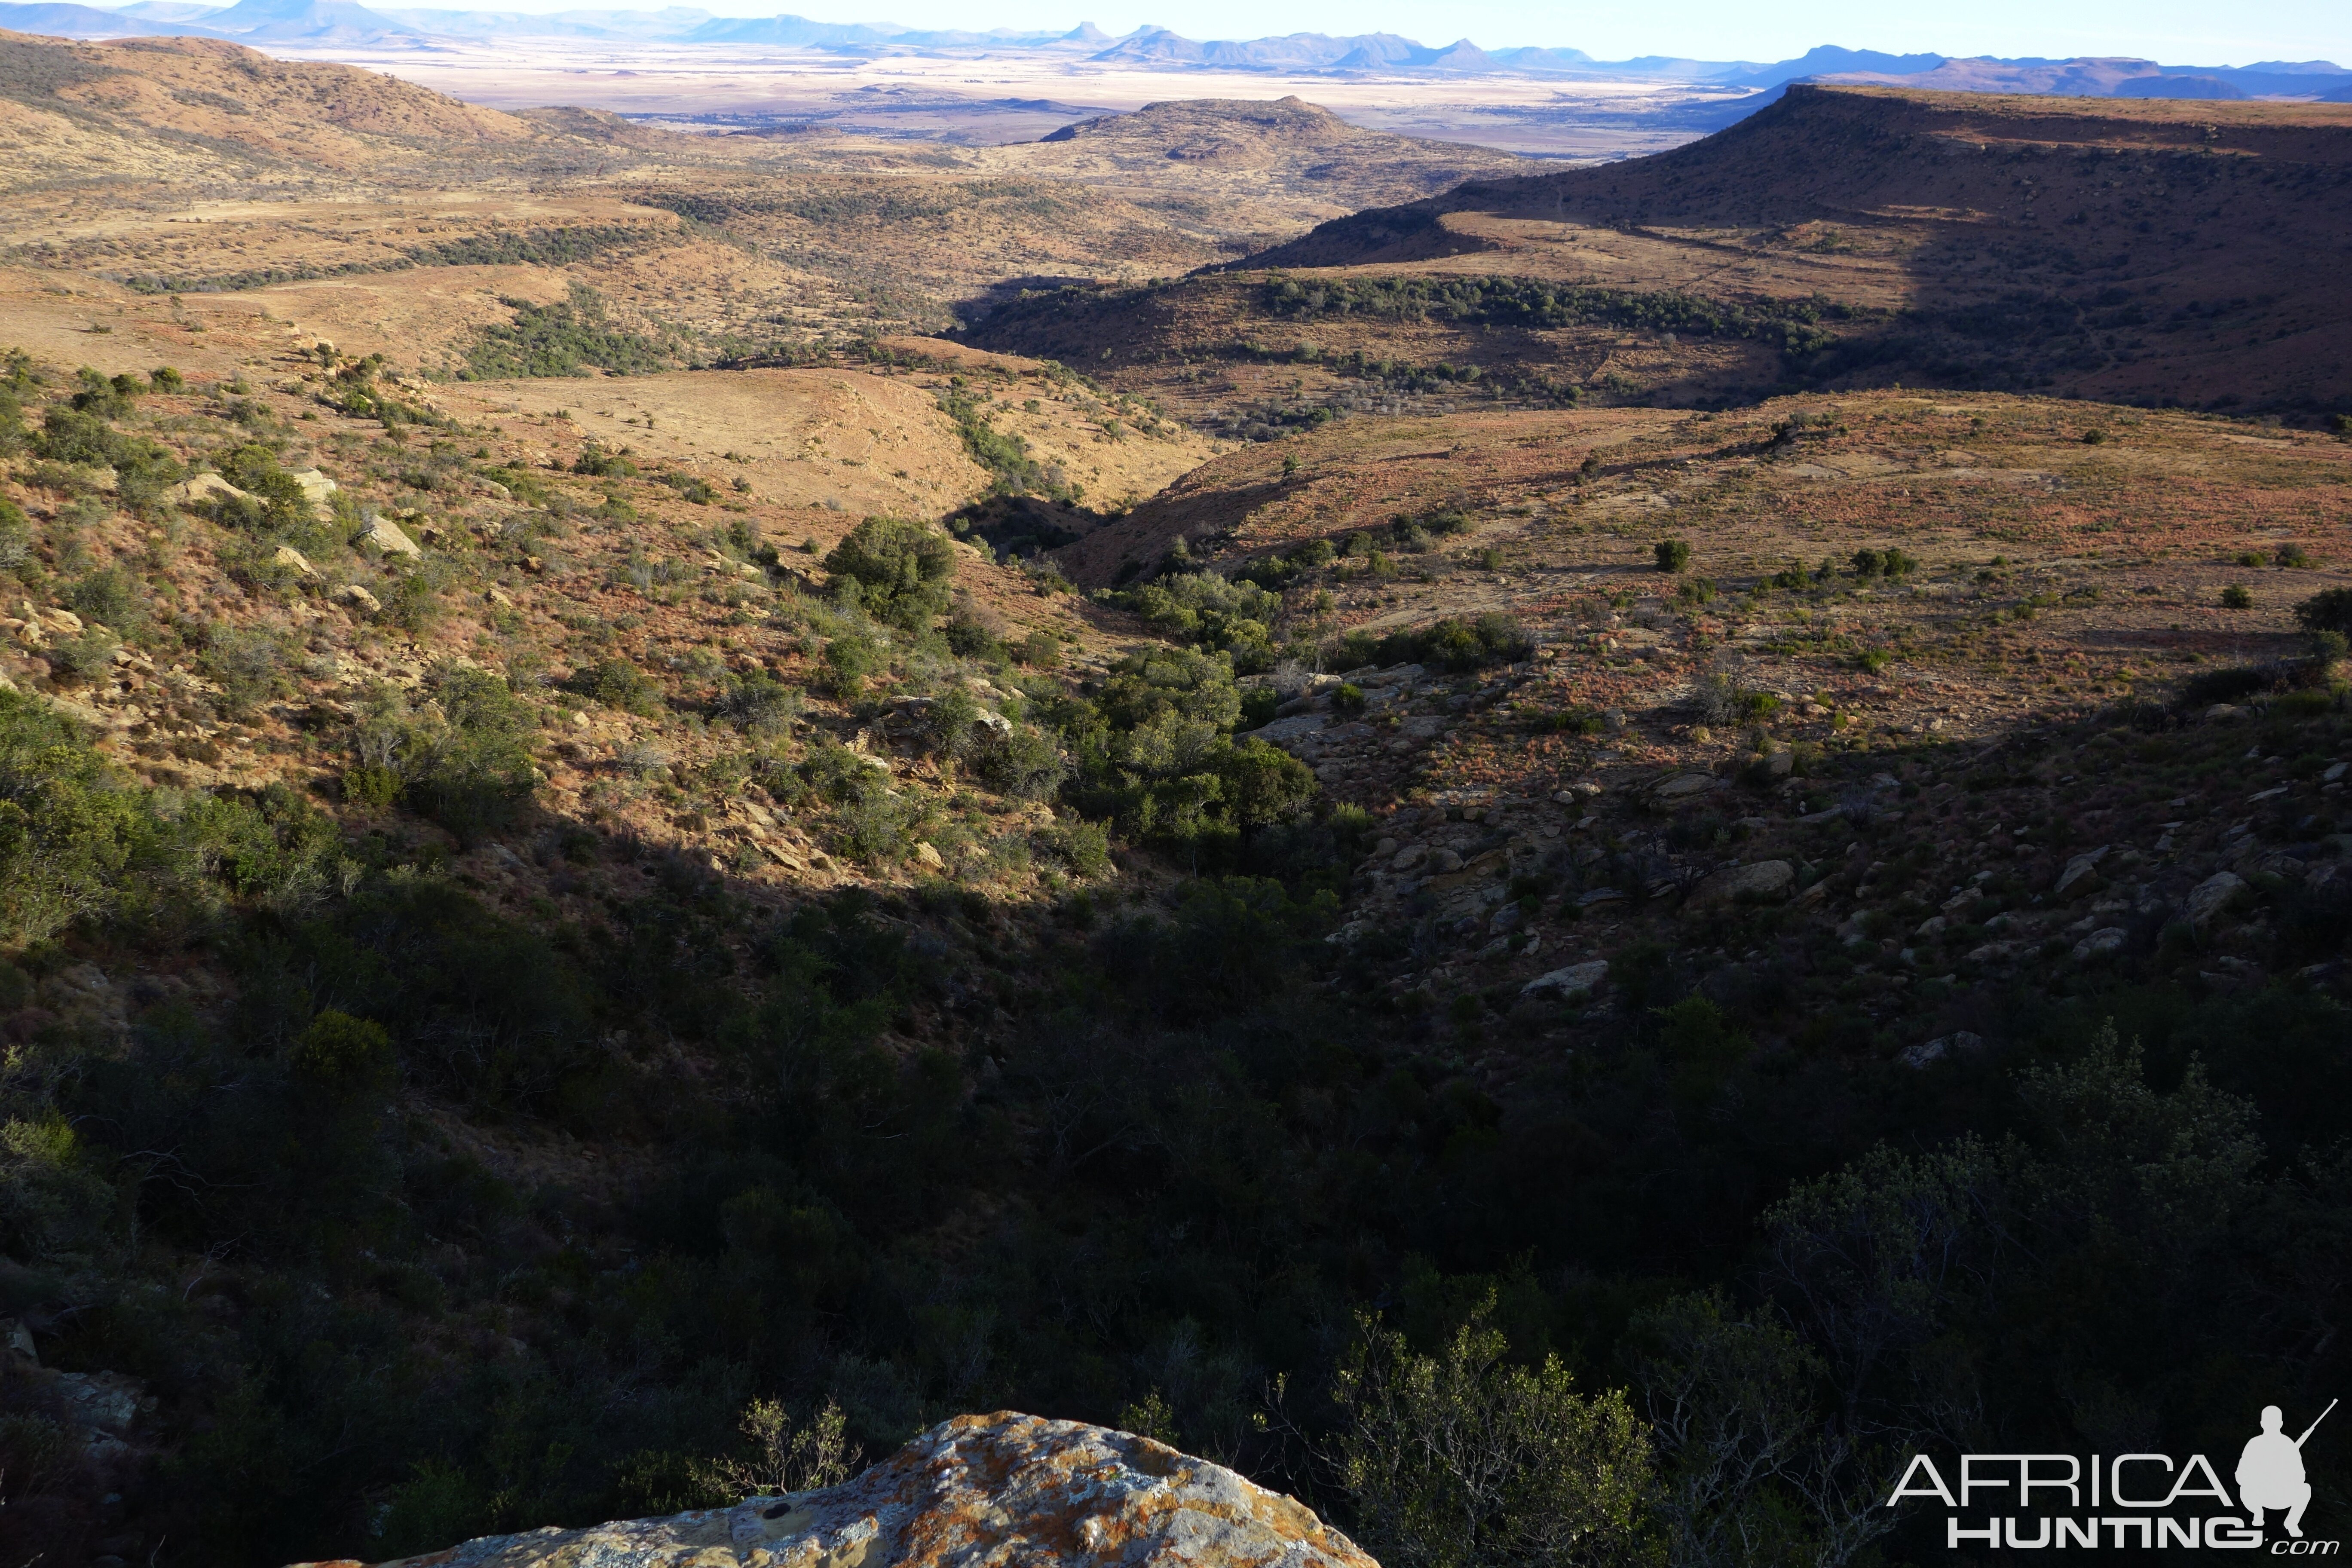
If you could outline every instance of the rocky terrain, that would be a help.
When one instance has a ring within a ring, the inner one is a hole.
[[[755,1496],[732,1509],[480,1540],[403,1562],[409,1568],[520,1568],[588,1559],[625,1568],[661,1563],[726,1561],[753,1565],[820,1563],[851,1553],[892,1563],[1186,1563],[1242,1568],[1296,1563],[1308,1568],[1368,1568],[1370,1559],[1297,1502],[1147,1437],[1066,1422],[1003,1413],[959,1417],[924,1433],[885,1462],[845,1484],[778,1496]]]
[[[2320,358],[2169,313],[2083,376],[2179,374],[2181,407],[1843,353],[1927,310],[1945,170],[1979,231],[2021,234],[2024,170],[2210,183],[2245,246],[2195,283],[2284,327],[2284,247],[2330,212],[2334,130],[2261,105],[2186,146],[2179,106],[2076,115],[1879,92],[1814,93],[1685,153],[1337,220],[1285,266],[1024,300],[1010,262],[1142,222],[1190,267],[1320,203],[1324,153],[1390,192],[1438,164],[1291,104],[1175,108],[1041,145],[1064,171],[1033,253],[982,209],[1048,198],[956,164],[940,207],[894,208],[923,177],[559,114],[493,115],[401,86],[191,42],[5,46],[12,103],[97,153],[7,197],[30,221],[0,293],[0,1467],[8,1528],[57,1563],[849,1561],[895,1531],[886,1555],[1326,1561],[1439,1568],[1427,1510],[1469,1520],[1478,1559],[1717,1562],[1743,1531],[1823,1564],[1933,1556],[1942,1536],[1877,1506],[1903,1447],[2130,1448],[2242,1441],[2246,1386],[2300,1408],[2342,1382],[2344,1170],[2351,448]],[[1171,147],[1268,205],[1185,229]],[[310,93],[337,109],[364,188],[279,135]],[[835,262],[905,237],[914,303],[860,300]],[[956,338],[897,330],[977,288],[992,312]],[[2024,250],[1986,254],[1966,289],[2047,263]],[[1993,324],[1981,341],[2039,355],[2067,337]],[[142,185],[125,148],[198,161]],[[1807,229],[1773,202],[1852,201]],[[483,188],[441,188],[472,147]]]

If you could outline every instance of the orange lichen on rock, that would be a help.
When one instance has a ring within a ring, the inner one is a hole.
[[[1205,1568],[1379,1568],[1370,1557],[1296,1500],[1144,1436],[1082,1424],[1003,1412],[957,1417],[930,1428],[879,1466],[840,1486],[661,1518],[484,1538],[398,1563],[395,1568],[546,1568],[593,1563],[598,1568],[1034,1568],[1042,1564],[1118,1568],[1183,1564]]]

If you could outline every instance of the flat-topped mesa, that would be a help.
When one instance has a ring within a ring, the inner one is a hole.
[[[396,1568],[528,1568],[593,1562],[599,1568],[946,1568],[1127,1567],[1181,1564],[1205,1568],[1379,1568],[1372,1559],[1305,1506],[1223,1468],[1142,1436],[1084,1424],[1001,1412],[953,1418],[926,1431],[888,1459],[838,1487],[667,1517],[484,1538],[397,1563]]]

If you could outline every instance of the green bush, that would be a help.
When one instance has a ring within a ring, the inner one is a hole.
[[[0,571],[15,571],[33,557],[33,532],[29,521],[20,508],[5,497],[0,497]]]
[[[663,703],[659,689],[643,671],[625,658],[608,658],[578,668],[563,684],[565,689],[615,710],[649,717],[659,711]]]
[[[343,776],[347,795],[380,806],[397,801],[436,821],[467,844],[512,824],[534,796],[540,777],[529,746],[536,718],[503,677],[488,670],[447,665],[436,668],[427,680],[434,705],[421,713],[412,712],[396,690],[379,689],[353,732],[354,764]]]
[[[999,637],[986,623],[968,610],[960,610],[945,623],[942,630],[950,649],[960,658],[991,660],[1003,657],[1005,649]]]
[[[1011,652],[1016,662],[1032,668],[1049,669],[1059,668],[1062,662],[1062,640],[1050,630],[1034,630],[1011,647]]]
[[[627,478],[638,476],[639,468],[625,453],[608,450],[592,437],[585,444],[572,466],[572,471],[579,475],[600,478]]]
[[[69,585],[65,595],[67,605],[86,620],[97,622],[119,630],[134,626],[144,621],[148,589],[119,565],[89,574]]]
[[[1338,1443],[1335,1468],[1350,1503],[1355,1538],[1390,1568],[1610,1568],[1654,1560],[1650,1514],[1657,1492],[1645,1429],[1622,1389],[1585,1397],[1556,1353],[1531,1367],[1509,1361],[1507,1338],[1490,1323],[1492,1295],[1435,1356],[1414,1354],[1404,1338],[1364,1316],[1358,1341],[1337,1375],[1332,1397],[1348,1422]]]
[[[199,664],[205,674],[222,687],[222,704],[232,713],[248,713],[280,689],[287,656],[278,639],[263,627],[241,628],[223,623],[212,626]]]
[[[398,1068],[390,1037],[381,1025],[332,1009],[317,1014],[294,1044],[289,1065],[295,1078],[335,1101],[380,1096],[393,1086]]]
[[[1691,547],[1686,542],[1677,539],[1664,539],[1656,542],[1654,547],[1654,555],[1656,567],[1659,571],[1670,574],[1678,574],[1686,569],[1692,558]]]
[[[621,375],[651,374],[667,367],[663,346],[646,336],[614,326],[608,319],[603,297],[593,288],[574,282],[565,301],[542,306],[510,297],[499,301],[514,313],[510,323],[482,328],[468,351],[464,379],[492,379],[583,375],[583,365],[593,365]]]
[[[861,634],[850,633],[833,637],[827,641],[822,655],[826,689],[838,699],[848,701],[863,691],[866,679],[883,666],[882,649],[872,638]]]
[[[1344,682],[1333,691],[1331,702],[1334,712],[1349,717],[1356,717],[1367,710],[1369,700],[1362,689],[1351,683]]]
[[[717,714],[750,734],[761,735],[787,732],[799,709],[799,693],[760,669],[731,677],[722,686],[714,706]]]
[[[2300,602],[2294,608],[2295,618],[2305,630],[2313,632],[2332,631],[2352,636],[2352,588],[2336,587],[2325,590]]]
[[[2224,586],[2220,596],[2220,603],[2222,607],[2232,609],[2247,609],[2252,606],[2253,599],[2250,590],[2244,584],[2234,584]]]
[[[956,556],[947,535],[925,522],[878,516],[864,519],[824,559],[824,568],[837,578],[846,578],[859,584],[858,604],[876,620],[911,630],[923,629],[946,610]]]
[[[1211,572],[1168,575],[1136,589],[1109,596],[1111,602],[1137,613],[1152,627],[1171,639],[1232,654],[1235,668],[1244,673],[1271,667],[1274,656],[1272,625],[1281,607],[1281,595],[1250,583],[1230,581]]]
[[[1905,575],[1917,567],[1916,560],[1897,548],[1890,547],[1884,550],[1865,548],[1856,551],[1851,558],[1850,567],[1855,576],[1866,578],[1883,574],[1890,577]]]
[[[1033,834],[1031,842],[1041,858],[1065,867],[1071,874],[1081,879],[1097,876],[1111,865],[1108,834],[1100,825],[1072,817]]]
[[[1041,799],[1052,795],[1068,772],[1066,760],[1052,738],[1030,725],[1014,725],[1009,731],[994,732],[975,746],[971,759],[972,771],[982,784],[998,795],[1019,798]]]

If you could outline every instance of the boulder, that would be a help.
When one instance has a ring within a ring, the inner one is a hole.
[[[1295,716],[1276,720],[1250,733],[1251,737],[1279,745],[1322,730],[1328,722],[1328,717],[1321,714],[1302,713]]]
[[[369,521],[357,537],[355,543],[383,552],[412,556],[422,555],[421,548],[407,537],[394,521],[379,518]]]
[[[315,517],[325,517],[329,511],[329,498],[338,490],[339,485],[315,468],[289,471],[289,476],[300,489]]]
[[[2127,931],[2119,927],[2105,927],[2094,931],[2072,949],[2071,957],[2077,962],[2084,962],[2114,953],[2123,947],[2127,938]]]
[[[1527,983],[1521,989],[1521,996],[1553,995],[1563,1001],[1591,995],[1605,982],[1610,966],[1605,960],[1598,960],[1550,971]]]
[[[216,497],[242,500],[254,500],[258,499],[232,484],[217,473],[207,472],[197,475],[168,490],[165,495],[173,502],[184,505],[201,502]]]
[[[958,1417],[930,1428],[887,1460],[843,1485],[666,1517],[483,1538],[405,1562],[409,1568],[1142,1568],[1146,1564],[1219,1568],[1379,1568],[1372,1559],[1300,1502],[1145,1437],[1096,1426],[1006,1412]]]
[[[1691,799],[1717,788],[1722,782],[1709,773],[1689,773],[1674,776],[1656,785],[1652,792],[1656,800],[1669,803]]]
[[[1796,880],[1793,865],[1784,860],[1769,860],[1724,868],[1708,876],[1694,889],[1689,901],[1692,907],[1736,900],[1743,897],[1753,899],[1778,898],[1787,893]]]
[[[2245,716],[2248,710],[2227,702],[2214,703],[2203,711],[2202,718],[2205,721],[2218,722],[2234,721]]]
[[[292,568],[300,577],[314,580],[320,574],[303,554],[290,546],[281,544],[274,551],[272,558],[273,563]]]
[[[1931,1039],[1901,1051],[1896,1058],[1898,1064],[1916,1068],[1922,1068],[1955,1054],[1969,1054],[1981,1049],[1984,1043],[1980,1037],[1970,1031],[1958,1031],[1950,1035]]]
[[[2053,890],[2053,897],[2064,900],[2090,891],[2097,885],[2096,868],[2109,852],[2111,846],[2102,846],[2095,849],[2073,857],[2065,865]]]
[[[342,585],[334,590],[331,597],[336,602],[373,616],[381,613],[382,605],[373,593],[362,585],[351,584]]]
[[[2188,894],[2184,906],[2185,912],[2193,926],[2203,927],[2249,885],[2243,879],[2231,872],[2221,871],[2198,885]]]

